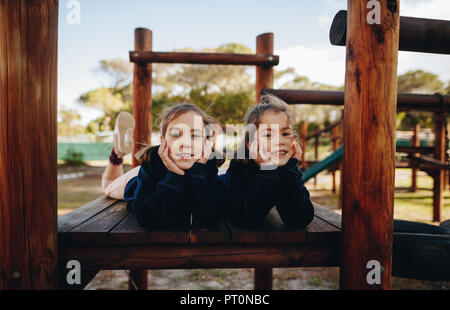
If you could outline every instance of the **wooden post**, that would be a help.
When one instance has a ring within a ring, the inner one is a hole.
[[[317,164],[318,160],[318,156],[319,140],[319,136],[316,136],[315,138],[314,149],[314,153],[315,161]],[[316,176],[314,178],[314,187],[317,188],[317,173]]]
[[[151,144],[152,104],[151,85],[152,87],[152,64],[134,63],[133,96],[133,116],[136,122],[134,133],[134,148],[132,158],[133,167],[135,167],[139,164],[134,156],[141,146],[138,146],[137,142]],[[152,51],[152,31],[145,28],[135,28],[135,51]],[[130,270],[129,289],[132,290],[137,288],[142,290],[147,289],[147,270]]]
[[[273,66],[256,66],[256,104],[260,103],[261,90],[267,88],[273,88]],[[268,290],[272,289],[272,268],[255,268],[254,285],[255,289],[264,289]],[[265,33],[260,35],[256,39],[256,54],[273,54],[274,48],[274,37],[273,33]]]
[[[133,94],[133,116],[136,122],[134,133],[134,148],[132,156],[133,166],[134,167],[139,164],[134,156],[140,148],[136,142],[151,144],[152,102],[151,88],[152,86],[152,64],[150,63],[146,64],[136,63],[134,65]],[[135,28],[135,51],[152,51],[152,31],[145,28]]]
[[[306,155],[307,139],[307,124],[305,121],[301,123],[301,127],[300,132],[301,130],[300,136],[301,134],[302,149],[302,153],[301,157],[302,161],[302,166],[303,170],[306,170],[307,166],[306,159],[305,160]]]
[[[444,170],[436,170],[433,177],[434,181],[433,188],[433,221],[440,222],[443,209],[443,202],[444,180]],[[436,160],[445,161],[445,141],[446,143],[445,134],[445,113],[435,113],[435,131],[434,154]]]
[[[272,268],[255,268],[255,274],[254,289],[257,290],[272,290],[273,277]]]
[[[58,0],[39,1],[25,0],[0,1],[0,168],[0,290],[13,289],[55,289],[57,285],[57,78]]]
[[[420,125],[418,124],[416,124],[414,128],[413,134],[411,142],[411,146],[415,147],[419,147],[420,145],[420,139],[419,135],[420,131]],[[412,177],[411,182],[412,180],[411,191],[413,192],[417,192],[417,168],[413,167],[412,170]],[[415,157],[416,156],[421,154],[415,153]]]
[[[339,199],[338,206],[342,211],[343,199],[343,194],[344,174],[344,161],[343,158],[339,164],[340,175],[339,194]],[[341,112],[341,120],[339,130],[339,138],[340,136],[339,142],[341,146],[344,145],[344,109],[342,109]]]
[[[339,130],[338,125],[336,125],[336,126],[332,128],[332,138],[333,152],[335,152],[337,150],[338,146]],[[336,169],[333,169],[332,174],[332,192],[335,193],[336,193]]]
[[[259,104],[260,100],[261,90],[267,88],[273,88],[273,77],[274,75],[273,66],[256,66],[256,104]],[[274,33],[265,33],[260,35],[256,39],[256,54],[266,54],[273,55],[274,47]]]
[[[380,24],[368,24],[367,19],[368,10],[365,1],[355,0],[348,0],[348,14],[346,58],[344,137],[344,170],[342,228],[340,285],[342,289],[389,289],[391,280],[395,159],[395,143],[397,84],[397,66],[399,23],[399,6],[398,1],[381,0]],[[379,276],[380,283],[372,282]]]

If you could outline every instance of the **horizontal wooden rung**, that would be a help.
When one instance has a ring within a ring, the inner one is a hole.
[[[198,64],[232,65],[246,65],[269,66],[273,66],[278,65],[280,56],[263,54],[243,54],[221,53],[203,53],[181,52],[162,52],[140,51],[130,51],[130,61],[137,63],[175,63]]]
[[[282,99],[288,104],[301,104],[324,105],[344,105],[345,95],[343,91],[302,90],[278,89],[263,89],[261,93],[270,93]],[[397,110],[412,110],[435,111],[443,111],[446,106],[450,106],[450,96],[446,95],[430,94],[420,94],[398,93],[397,98]]]

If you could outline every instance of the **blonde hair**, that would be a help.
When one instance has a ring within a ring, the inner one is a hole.
[[[214,124],[218,124],[218,121],[207,114],[197,106],[193,104],[189,103],[182,103],[172,106],[166,107],[159,116],[161,120],[160,125],[160,132],[162,136],[165,136],[169,124],[175,119],[179,116],[185,113],[192,111],[199,115],[202,119],[203,123],[207,130],[206,135],[208,140],[216,134],[208,125]],[[147,146],[138,151],[135,156],[138,161],[142,164],[145,163],[149,163],[150,159],[151,153],[160,146]]]

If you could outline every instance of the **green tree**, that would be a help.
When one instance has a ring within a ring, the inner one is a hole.
[[[432,73],[421,70],[417,70],[413,71],[409,71],[404,74],[398,76],[398,92],[411,93],[432,94],[437,92],[444,93],[449,93],[448,84],[446,89],[444,84],[437,75]],[[397,114],[397,127],[402,130],[411,130],[411,128],[418,124],[423,128],[433,128],[433,113],[421,111],[404,111]]]
[[[444,82],[440,81],[437,75],[432,73],[421,70],[416,70],[414,71],[409,71],[404,74],[398,76],[397,84],[398,92],[413,93],[418,93],[427,94],[444,91]]]
[[[58,136],[71,136],[79,134],[86,133],[86,127],[76,123],[81,120],[81,115],[74,110],[66,107],[61,107],[59,111],[59,116],[60,122],[59,120],[57,124]]]

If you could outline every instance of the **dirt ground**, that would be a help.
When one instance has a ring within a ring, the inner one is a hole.
[[[184,289],[202,289],[249,290],[253,289],[253,269],[197,269],[193,270],[152,270],[148,272],[148,289],[158,290],[167,289],[171,290]],[[97,166],[81,166],[75,167],[59,166],[57,175],[66,175],[76,172],[84,172],[83,177],[58,181],[58,214],[62,215],[92,200],[101,195],[100,181],[104,168],[101,164],[96,163]],[[394,211],[395,218],[425,222],[431,223],[431,200],[432,194],[430,190],[432,185],[430,178],[421,173],[418,182],[420,190],[416,193],[410,193],[408,189],[410,182],[410,173],[405,169],[396,169],[396,197]],[[273,272],[273,288],[277,290],[333,290],[338,289],[339,275],[339,267],[331,268],[275,268]],[[338,194],[331,191],[332,185],[331,175],[319,174],[316,187],[311,179],[306,185],[311,194],[312,200],[339,213],[338,204]],[[100,271],[85,289],[90,290],[123,290],[128,289],[128,280],[127,271],[123,270]],[[394,278],[392,280],[392,289],[415,290],[419,289],[450,290],[450,282],[436,282]],[[450,192],[446,190],[444,204],[444,219],[450,218]],[[126,166],[125,171],[131,168]]]

